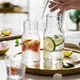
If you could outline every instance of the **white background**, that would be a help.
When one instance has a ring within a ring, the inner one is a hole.
[[[17,34],[22,34],[23,32],[23,24],[24,20],[28,20],[26,19],[30,18],[32,21],[39,21],[39,24],[38,29],[40,32],[44,31],[45,27],[45,23],[43,19],[41,19],[41,16],[45,5],[47,0],[29,0],[29,2],[28,4],[28,0],[0,0],[0,4],[1,3],[5,1],[9,1],[14,4],[17,5],[19,5],[27,8],[29,11],[29,17],[28,16],[28,15],[24,14],[0,14],[0,29],[2,29],[11,28],[13,32],[12,33],[16,35]],[[70,29],[75,30],[75,26],[77,26],[72,22],[71,21],[69,18],[69,14],[68,16],[69,11],[67,11],[65,15],[64,22],[64,27],[63,25],[64,31],[65,31]],[[48,7],[46,10],[48,11]],[[48,13],[47,11],[45,15]]]

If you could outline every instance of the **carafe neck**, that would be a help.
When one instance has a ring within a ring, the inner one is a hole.
[[[24,32],[22,33],[29,33],[38,32],[38,23],[36,22],[25,21],[24,24]]]

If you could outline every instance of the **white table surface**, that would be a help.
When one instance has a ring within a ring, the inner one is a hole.
[[[25,79],[23,80],[54,80],[53,77],[54,76],[44,76],[31,74],[26,73],[25,75]],[[6,68],[4,58],[4,56],[0,56],[0,80],[7,80],[6,77],[7,79]],[[76,74],[72,75],[69,75],[63,76],[63,80],[80,80],[80,74]]]
[[[26,73],[25,75],[25,79],[23,80],[54,80],[53,77],[54,76],[44,76],[31,74]],[[8,80],[6,79],[7,77],[6,69],[5,62],[4,55],[2,56],[0,56],[0,80]],[[9,43],[11,47],[10,48],[8,52],[7,51],[7,55],[9,52],[9,54],[17,52],[20,52],[21,48],[22,47],[16,47],[14,46],[14,42],[12,41],[7,42]],[[63,80],[80,80],[80,72],[79,74],[69,75],[63,76]],[[79,38],[79,40],[80,40],[80,39]]]

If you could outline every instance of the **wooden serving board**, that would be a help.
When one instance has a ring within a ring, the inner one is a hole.
[[[50,69],[44,69],[46,68],[43,69],[38,67],[32,68],[27,67],[26,69],[26,73],[29,73],[41,75],[46,75],[50,76],[56,73],[59,73],[63,75],[68,75],[73,74],[80,73],[80,64],[77,68],[76,66],[73,68],[67,68],[69,69],[64,68],[56,70]]]
[[[52,75],[56,73],[61,73],[59,74],[66,75],[73,74],[80,73],[80,61],[76,61],[78,62],[74,62],[75,66],[71,68],[64,68],[58,69],[54,69],[53,66],[47,66],[49,67],[45,66],[41,66],[45,64],[42,63],[36,66],[27,66],[26,69],[26,73],[29,73],[41,75],[48,75],[48,76]]]
[[[20,38],[23,36],[21,35],[9,35],[11,36],[6,36],[0,37],[0,41],[9,40]]]
[[[38,65],[34,66],[27,66],[26,71],[26,73],[29,73],[41,75],[48,75],[48,76],[52,75],[56,73],[59,73],[65,75],[73,74],[80,73],[80,50],[79,52],[80,47],[74,44],[70,43],[65,43],[65,47],[69,48],[70,51],[70,49],[74,51],[73,52],[71,56],[66,58],[67,57],[64,57],[65,61],[67,60],[71,62],[73,59],[73,63],[75,66],[71,68],[64,68],[58,69],[54,69],[53,66],[48,66],[48,67],[43,65],[45,64],[42,62]],[[43,52],[40,53],[43,54]],[[42,48],[41,50],[43,50]],[[76,51],[77,51],[77,52],[76,53]]]

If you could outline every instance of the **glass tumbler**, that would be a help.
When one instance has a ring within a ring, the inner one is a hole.
[[[64,47],[64,33],[62,27],[62,21],[61,17],[62,19],[61,14],[59,17],[58,15],[54,16],[50,14],[49,13],[46,17],[46,28],[44,32],[44,66],[52,66],[54,70],[55,69],[58,69],[63,67],[63,63],[64,55],[63,51]]]
[[[24,80],[25,72],[25,67],[27,66],[24,65],[22,60],[16,60],[12,59],[8,56],[6,56],[5,59],[6,65],[7,75],[7,79],[10,80]]]

